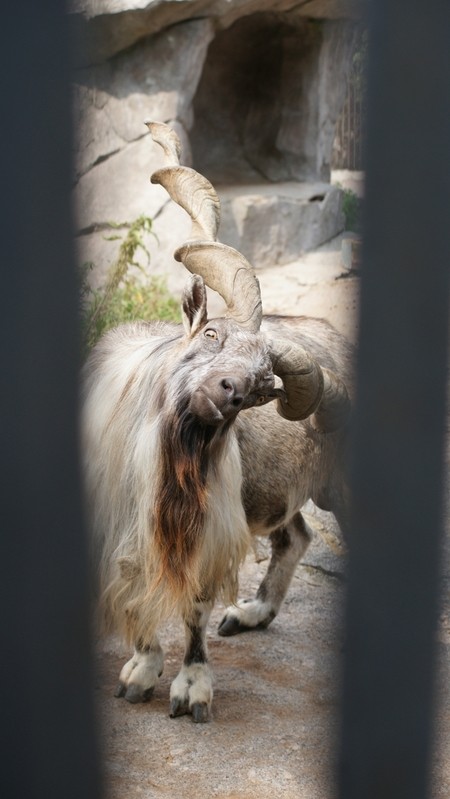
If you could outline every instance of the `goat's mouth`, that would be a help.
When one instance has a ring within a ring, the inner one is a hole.
[[[200,387],[191,397],[189,404],[189,412],[202,423],[216,427],[235,418],[239,411],[245,407],[245,398],[240,395],[234,394],[222,388],[221,392],[210,392]]]
[[[285,391],[281,388],[272,388],[268,390],[250,392],[244,395],[236,392],[229,391],[224,380],[225,386],[221,386],[221,392],[211,392],[202,387],[196,390],[191,397],[188,408],[189,412],[203,424],[218,427],[226,422],[232,421],[238,414],[242,410],[261,406],[280,398],[285,398]]]

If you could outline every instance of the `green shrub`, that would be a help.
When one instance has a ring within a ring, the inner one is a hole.
[[[146,320],[161,319],[167,321],[180,321],[180,305],[169,293],[164,278],[158,277],[149,277],[142,283],[133,275],[128,274],[130,266],[143,267],[134,259],[139,248],[150,258],[142,238],[145,233],[152,232],[152,221],[149,217],[141,216],[132,223],[109,224],[110,229],[127,228],[128,232],[121,243],[117,259],[110,269],[104,288],[95,290],[89,286],[88,275],[94,264],[84,264],[82,269],[81,292],[83,347],[86,355],[105,331],[120,324],[138,319]],[[121,237],[114,234],[110,239],[116,239]]]
[[[343,211],[345,218],[345,229],[356,233],[361,233],[362,219],[362,201],[357,194],[349,189],[343,189]]]

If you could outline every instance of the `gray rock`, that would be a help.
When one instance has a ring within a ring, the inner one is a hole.
[[[144,41],[128,52],[119,56],[104,64],[77,72],[75,86],[75,105],[77,113],[77,175],[83,174],[101,161],[123,149],[128,144],[142,137],[147,131],[143,124],[146,119],[161,121],[178,120],[186,129],[192,126],[192,102],[201,73],[208,45],[214,35],[210,20],[193,20]],[[184,157],[189,161],[189,144],[184,135]]]
[[[183,147],[182,163],[192,165],[214,183],[224,203],[220,239],[239,248],[256,267],[288,262],[336,235],[343,227],[340,192],[329,185],[331,150],[336,120],[344,97],[346,76],[354,40],[354,24],[342,20],[310,21],[321,4],[288,0],[176,0],[140,0],[73,0],[73,20],[83,21],[86,31],[100,33],[95,65],[77,70],[74,93],[77,124],[75,192],[80,259],[96,264],[91,276],[93,285],[101,284],[119,246],[108,240],[107,226],[111,223],[131,222],[142,214],[152,217],[158,239],[149,240],[152,272],[167,272],[169,285],[178,287],[179,266],[173,262],[172,251],[189,235],[190,225],[183,211],[172,206],[163,188],[149,185],[150,174],[162,165],[162,152],[148,137],[145,119],[168,122],[179,132]],[[327,17],[341,17],[350,12],[348,4],[335,0],[320,12]]]
[[[310,18],[358,18],[360,11],[357,0],[70,0],[71,23],[77,37],[85,45],[80,49],[79,60],[82,65],[98,63],[128,48],[144,37],[155,34],[167,27],[187,19],[211,17],[219,27],[226,27],[234,22],[237,18],[262,11],[286,12],[293,10]]]
[[[221,240],[242,252],[255,268],[287,263],[296,259],[303,252],[311,250],[337,235],[344,227],[344,216],[342,210],[342,191],[336,187],[326,184],[313,184],[289,182],[240,187],[233,186],[220,189],[219,194],[221,200],[222,216],[219,234]]]
[[[342,238],[341,253],[341,262],[345,269],[349,272],[360,268],[361,264],[362,239],[360,235],[352,232],[346,232]]]

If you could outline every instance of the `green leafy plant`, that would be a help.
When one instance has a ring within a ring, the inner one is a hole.
[[[342,207],[345,218],[345,229],[357,233],[361,233],[362,217],[362,200],[357,194],[349,189],[343,189],[343,205]]]
[[[136,253],[140,248],[150,260],[150,255],[143,241],[144,233],[152,233],[152,220],[145,216],[141,216],[131,223],[110,223],[108,227],[115,230],[126,228],[127,232],[121,243],[117,259],[110,268],[104,287],[96,290],[91,288],[88,281],[88,275],[93,266],[92,262],[83,265],[81,283],[82,327],[84,347],[86,354],[107,330],[120,324],[138,319],[146,320],[159,319],[170,321],[179,321],[180,317],[179,303],[171,296],[162,277],[150,277],[141,283],[135,276],[128,273],[131,266],[143,269],[136,259]],[[114,240],[122,238],[119,234],[107,238]]]

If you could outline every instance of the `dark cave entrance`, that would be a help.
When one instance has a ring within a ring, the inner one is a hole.
[[[321,151],[321,129],[329,111],[331,116],[328,127],[332,126],[329,146],[330,152],[337,114],[329,106],[329,71],[323,75],[331,31],[325,24],[289,14],[260,13],[241,18],[227,29],[219,32],[211,43],[193,105],[195,122],[190,135],[195,168],[219,184],[315,180],[328,180],[330,158],[323,158]]]

